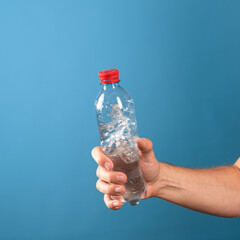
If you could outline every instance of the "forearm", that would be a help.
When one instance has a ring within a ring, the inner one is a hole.
[[[235,166],[227,166],[210,169],[191,169],[174,166],[160,162],[160,171],[158,183],[156,184],[157,188],[156,195],[158,197],[182,206],[193,210],[223,217],[235,217],[240,216],[240,170]]]

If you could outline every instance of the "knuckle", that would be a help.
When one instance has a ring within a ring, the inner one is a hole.
[[[96,153],[100,150],[98,149],[102,147],[99,146],[97,146],[93,148],[91,152],[92,157],[95,159],[96,155],[95,157]]]
[[[100,191],[100,184],[99,179],[96,183],[96,189]]]
[[[96,175],[99,179],[100,177],[100,175],[99,170],[100,172],[99,166],[96,171]]]
[[[104,201],[107,207],[110,208],[110,201],[108,200],[104,197]],[[105,195],[106,195],[106,194],[105,193]]]
[[[107,201],[107,195],[105,193],[103,199],[106,204]]]
[[[112,177],[111,178],[112,173],[110,172],[108,172],[103,168],[99,166],[97,170],[97,177],[98,177],[104,181],[108,183],[111,183]]]
[[[96,147],[94,147],[91,152],[92,157],[94,158],[94,152],[96,151]]]
[[[109,205],[110,200],[109,199],[109,195],[105,194],[104,195],[104,201],[107,206]]]

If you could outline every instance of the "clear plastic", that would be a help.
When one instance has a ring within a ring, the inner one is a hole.
[[[119,86],[119,83],[114,83],[110,84],[102,84],[103,87],[98,96],[95,102],[95,107],[100,135],[101,145],[104,153],[113,161],[114,165],[113,170],[122,172],[127,175],[127,181],[125,185],[126,191],[123,197],[123,202],[127,201],[132,205],[136,205],[139,203],[141,196],[146,190],[145,184],[139,167],[139,153],[136,142],[138,135],[134,104],[133,100],[127,92],[126,90]]]

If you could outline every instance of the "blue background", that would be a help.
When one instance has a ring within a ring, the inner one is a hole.
[[[210,216],[188,210],[159,199],[151,199],[143,201],[136,208],[126,204],[120,211],[109,211],[104,204],[102,195],[95,188],[96,178],[95,173],[97,165],[92,159],[90,153],[92,148],[100,143],[93,103],[100,89],[98,74],[100,70],[115,68],[120,70],[121,85],[129,91],[135,101],[140,136],[150,138],[154,144],[154,149],[158,160],[188,167],[211,167],[233,163],[240,155],[240,93],[240,1],[194,1],[188,0],[140,1],[99,1],[95,0],[77,1],[0,1],[0,240],[77,239],[139,239],[189,240],[196,239],[239,239],[240,229],[240,219],[227,219]]]

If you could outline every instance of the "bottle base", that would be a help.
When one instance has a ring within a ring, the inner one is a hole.
[[[131,206],[135,206],[139,204],[140,200],[139,198],[137,198],[130,200],[129,203]]]

